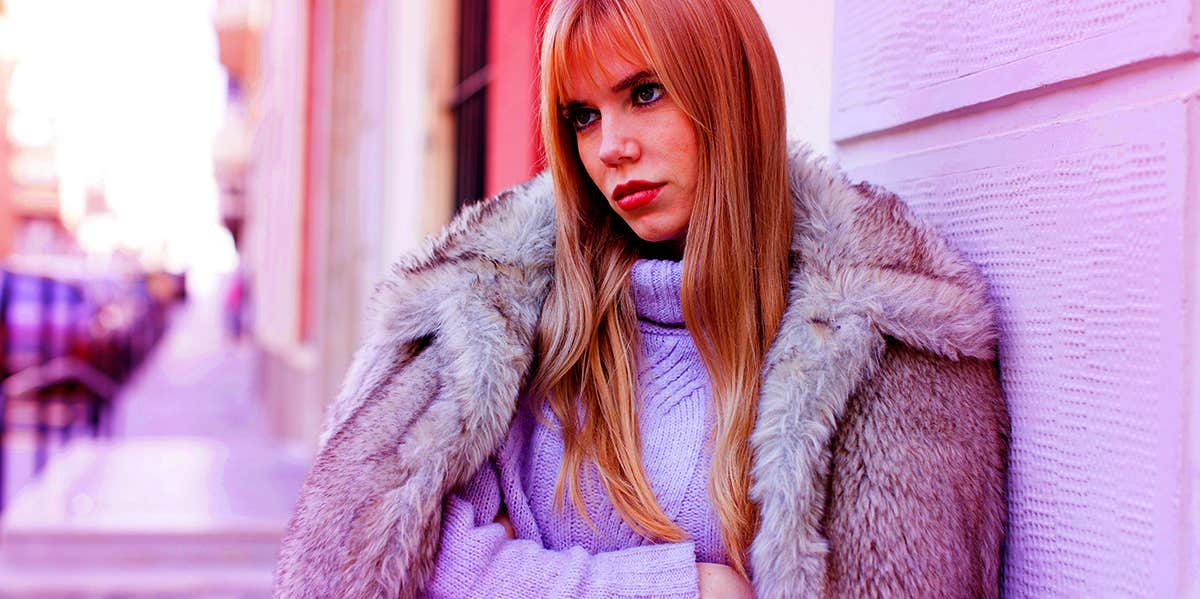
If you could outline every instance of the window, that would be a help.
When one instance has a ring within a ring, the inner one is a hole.
[[[490,77],[488,65],[488,0],[461,0],[459,18],[460,29],[458,83],[452,102],[452,108],[455,114],[456,139],[455,180],[455,211],[482,198],[484,193],[486,155],[487,105],[487,88]]]

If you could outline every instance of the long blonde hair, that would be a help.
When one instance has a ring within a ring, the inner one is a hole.
[[[749,440],[756,416],[761,364],[785,310],[792,216],[786,178],[786,134],[782,79],[774,52],[751,0],[556,0],[549,12],[541,50],[541,128],[556,195],[557,221],[554,280],[539,323],[536,369],[529,388],[551,407],[561,426],[566,451],[554,498],[560,509],[566,491],[581,514],[587,516],[580,487],[580,468],[593,459],[609,497],[623,520],[647,539],[682,541],[685,533],[665,515],[649,484],[642,461],[637,411],[637,362],[641,342],[628,277],[638,254],[638,239],[610,207],[586,173],[578,154],[573,130],[560,114],[572,67],[595,60],[594,50],[605,42],[651,68],[679,108],[692,119],[699,147],[697,190],[683,251],[683,315],[710,378],[716,426],[708,488],[732,567],[747,576],[747,551],[759,525],[758,507],[749,499],[751,456]]]

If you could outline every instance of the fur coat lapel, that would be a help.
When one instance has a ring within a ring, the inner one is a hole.
[[[469,478],[504,438],[531,361],[534,330],[552,277],[554,214],[550,181],[545,174],[466,210],[418,255],[396,265],[393,276],[376,292],[373,322],[331,409],[321,451],[307,479],[285,540],[276,581],[277,596],[416,596],[434,567],[443,495]],[[796,216],[789,307],[765,363],[758,419],[751,441],[755,449],[752,495],[762,507],[762,528],[750,551],[754,582],[760,598],[785,597],[822,589],[827,549],[820,527],[830,462],[830,443],[849,398],[877,366],[887,338],[951,360],[993,357],[995,337],[983,279],[933,232],[915,220],[894,196],[864,185],[857,185],[798,145],[791,150],[791,186]]]
[[[844,176],[821,161],[811,162],[805,150],[793,148],[790,172],[796,219],[789,305],[764,365],[758,417],[751,441],[755,451],[751,494],[761,507],[761,529],[750,550],[757,596],[767,598],[796,596],[796,589],[821,589],[828,548],[820,529],[830,462],[830,442],[850,396],[873,374],[884,349],[884,336],[952,360],[964,357],[992,359],[995,338],[984,283],[968,263],[947,247],[941,237],[914,219],[894,195],[866,185],[851,186]]]

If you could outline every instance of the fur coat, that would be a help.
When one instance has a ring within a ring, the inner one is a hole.
[[[995,368],[996,332],[984,282],[978,272],[892,194],[865,184],[854,185],[832,166],[798,146],[790,150],[790,182],[795,214],[788,309],[763,365],[759,411],[753,435],[752,497],[761,506],[761,528],[749,551],[757,597],[996,597],[1004,530],[1008,419]],[[418,597],[436,562],[444,495],[469,479],[505,437],[530,366],[535,328],[552,276],[555,219],[550,182],[545,174],[464,211],[418,255],[402,262],[376,292],[373,321],[330,411],[322,448],[307,476],[285,538],[275,583],[277,597]]]

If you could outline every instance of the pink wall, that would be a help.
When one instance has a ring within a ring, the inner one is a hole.
[[[1001,331],[1001,374],[1012,417],[1009,536],[1004,576],[1006,596],[1197,596],[1200,439],[1195,347],[1199,336],[1196,255],[1200,62],[1196,57],[1197,9],[1187,0],[1045,2],[880,4],[863,0],[837,0],[832,131],[841,159],[854,175],[891,187],[977,263],[989,280]]]
[[[840,139],[875,131],[1030,90],[1047,91],[1056,84],[1188,50],[1193,42],[1192,6],[1188,0],[1081,0],[1069,3],[1030,0],[996,3],[929,2],[916,4],[894,3],[882,6],[861,0],[840,0],[835,25],[838,47],[834,88],[834,136]]]
[[[515,183],[525,180],[536,172],[539,147],[537,116],[537,22],[545,3],[538,0],[492,0],[490,7],[489,67],[491,78],[487,93],[487,160],[485,178],[485,195],[492,195]]]

